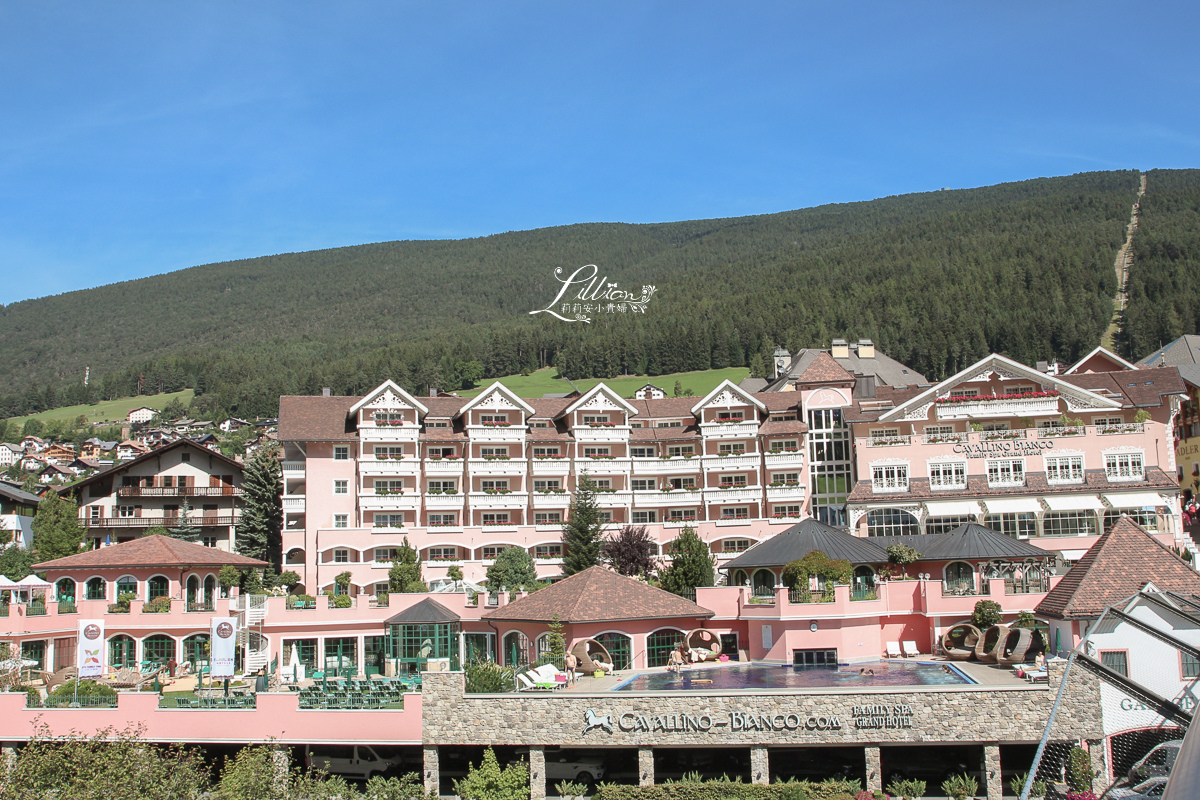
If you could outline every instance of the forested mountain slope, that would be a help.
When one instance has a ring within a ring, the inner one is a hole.
[[[17,391],[0,399],[0,417],[26,413],[53,404],[136,393],[139,375],[147,392],[192,387],[213,410],[270,413],[281,393],[361,391],[390,376],[414,388],[455,388],[467,381],[555,364],[570,378],[758,365],[776,343],[792,348],[825,345],[835,336],[873,338],[885,351],[932,377],[942,376],[994,349],[1028,362],[1053,357],[1071,359],[1095,346],[1107,323],[1115,289],[1112,265],[1138,185],[1137,171],[1089,173],[975,189],[918,194],[750,217],[642,225],[584,224],[453,241],[392,242],[223,263],[11,305],[0,310],[0,381]],[[527,314],[548,304],[559,288],[552,272],[591,263],[624,289],[658,288],[645,314],[593,314],[589,325]],[[1193,173],[1152,172],[1146,201],[1153,198],[1158,180],[1175,182],[1191,198],[1200,182]],[[85,365],[92,367],[92,384],[86,391],[79,382]]]

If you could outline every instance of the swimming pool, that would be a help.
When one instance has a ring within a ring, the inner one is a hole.
[[[613,691],[683,691],[808,688],[855,688],[877,686],[961,685],[976,683],[951,664],[920,662],[880,661],[839,666],[835,669],[819,667],[802,668],[764,664],[744,664],[715,667],[701,667],[685,668],[680,675],[665,671],[638,674],[614,687]],[[872,670],[875,675],[865,674],[863,670]]]

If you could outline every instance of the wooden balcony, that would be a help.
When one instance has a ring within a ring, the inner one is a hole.
[[[171,527],[178,527],[181,523],[181,517],[176,516],[156,517],[124,517],[80,518],[81,525],[86,528],[148,528],[156,526]],[[197,515],[189,518],[190,523],[198,527],[211,527],[236,525],[241,516]]]
[[[119,487],[118,492],[118,497],[139,497],[143,498],[160,497],[164,498],[187,497],[241,497],[243,493],[240,487],[227,486],[213,487],[190,487]]]

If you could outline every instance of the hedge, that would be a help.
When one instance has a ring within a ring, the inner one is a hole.
[[[860,790],[859,781],[828,780],[817,783],[806,781],[792,781],[763,785],[723,780],[699,782],[677,782],[663,783],[651,786],[632,786],[603,783],[599,785],[592,800],[852,800]]]

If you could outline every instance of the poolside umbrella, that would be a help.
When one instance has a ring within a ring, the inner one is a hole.
[[[1055,635],[1055,654],[1061,652],[1061,628],[1056,628]]]
[[[291,673],[293,682],[298,681],[298,675],[299,659],[297,650],[297,646],[293,644],[288,662],[288,667]]]

